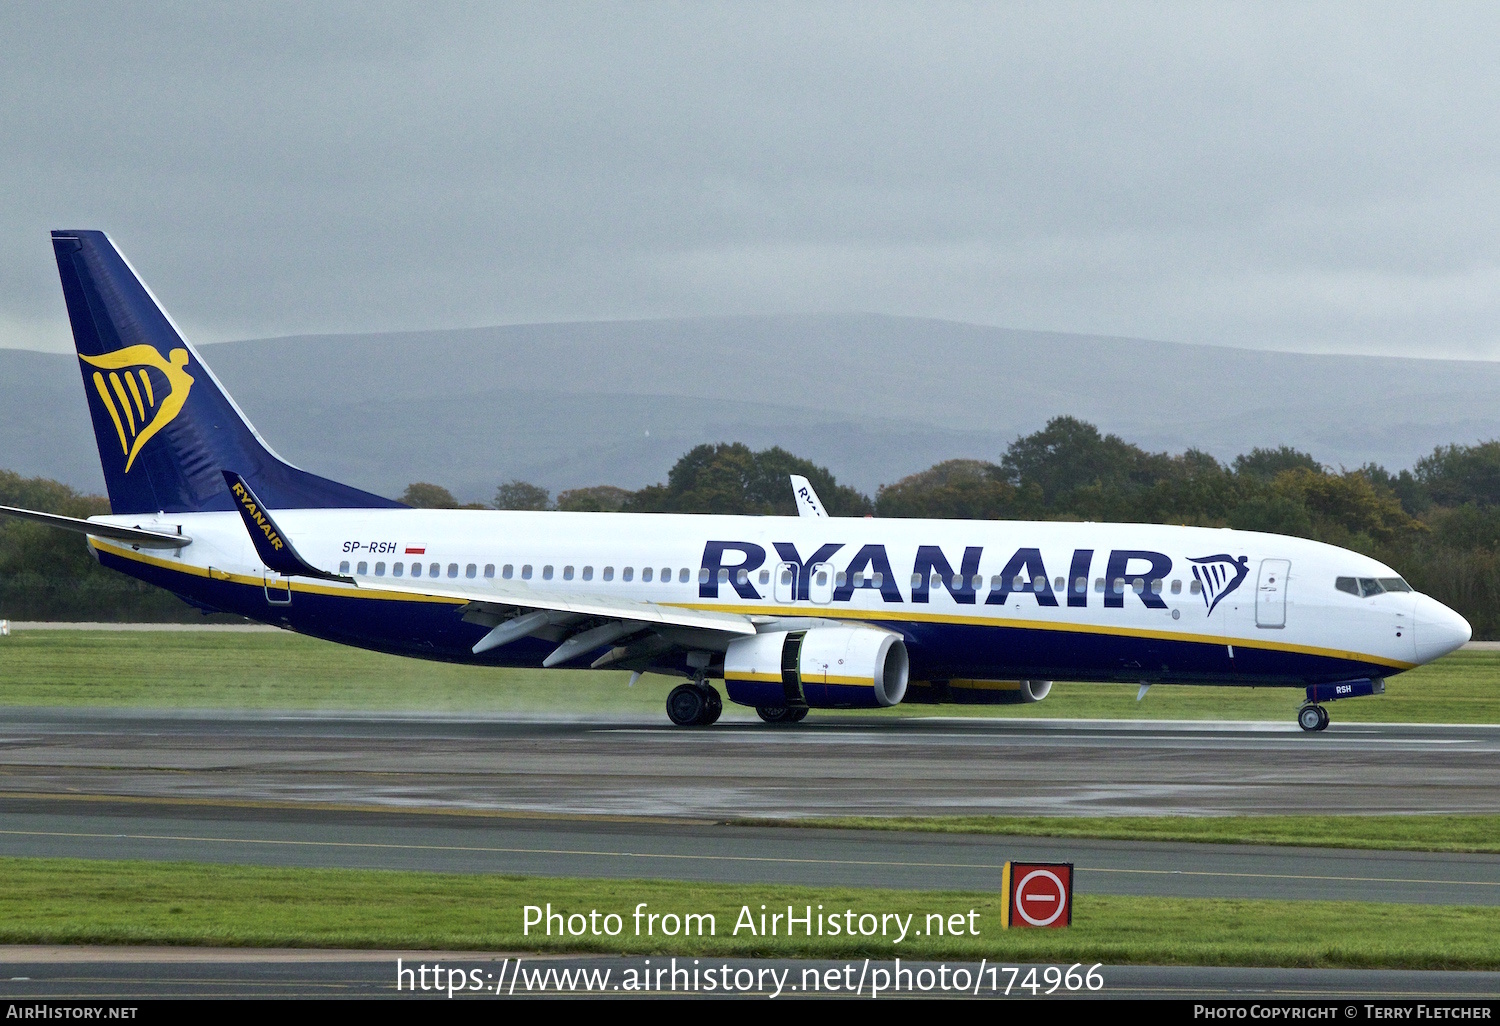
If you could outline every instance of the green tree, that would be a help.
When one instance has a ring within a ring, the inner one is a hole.
[[[424,482],[417,482],[409,485],[399,500],[412,508],[440,508],[445,509],[458,508],[459,504],[450,491],[442,486]]]
[[[1419,460],[1414,469],[1416,478],[1435,504],[1452,507],[1471,502],[1481,506],[1500,505],[1500,441],[1493,440],[1471,446],[1453,445],[1438,448],[1430,455]]]
[[[625,504],[625,510],[640,512],[719,513],[761,515],[797,515],[788,475],[798,474],[809,478],[831,516],[856,516],[874,512],[870,499],[852,488],[838,484],[829,471],[776,447],[758,452],[739,442],[699,445],[680,458],[669,473],[667,482],[641,489]]]
[[[974,519],[1003,519],[1014,515],[1017,491],[996,464],[970,459],[958,459],[944,462],[880,488],[875,503],[878,515],[884,517]]]
[[[1043,430],[1019,438],[1009,446],[1000,464],[1004,475],[1024,492],[1029,488],[1038,489],[1043,508],[1055,512],[1067,511],[1088,514],[1108,512],[1120,499],[1169,475],[1169,457],[1164,454],[1151,454],[1113,434],[1103,436],[1095,426],[1068,415],[1051,419]]]
[[[1269,482],[1284,471],[1302,469],[1315,473],[1322,473],[1324,468],[1314,457],[1289,446],[1284,445],[1274,449],[1256,447],[1250,453],[1237,456],[1233,463],[1234,472],[1239,476],[1263,482]]]
[[[495,508],[505,510],[545,510],[550,508],[550,492],[546,489],[517,479],[513,479],[499,486],[496,493],[494,503]]]
[[[591,487],[561,491],[556,497],[556,508],[563,511],[584,512],[617,512],[623,510],[635,493],[615,486],[602,485]]]

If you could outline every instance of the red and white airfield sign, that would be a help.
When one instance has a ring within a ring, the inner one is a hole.
[[[1006,862],[1003,873],[1003,891],[1005,895],[1002,924],[1007,928],[1017,927],[1059,928],[1071,925],[1072,915],[1071,898],[1073,863],[1030,863]]]

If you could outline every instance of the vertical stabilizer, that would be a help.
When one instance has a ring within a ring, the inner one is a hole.
[[[226,468],[240,473],[274,509],[399,507],[396,502],[302,471],[281,459],[265,443],[134,271],[103,231],[53,231],[52,240],[113,513],[188,512],[235,509],[222,473]]]

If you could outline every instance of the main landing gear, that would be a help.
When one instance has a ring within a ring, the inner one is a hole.
[[[666,703],[667,715],[676,726],[708,726],[719,720],[723,707],[721,697],[716,689],[699,678],[692,682],[679,685],[669,693]]]
[[[757,714],[764,722],[772,724],[787,724],[799,722],[807,717],[809,709],[805,706],[786,706],[760,706],[756,707]]]
[[[1314,704],[1306,704],[1301,707],[1297,717],[1299,725],[1304,731],[1312,732],[1325,730],[1328,726],[1330,721],[1329,713],[1322,706]]]

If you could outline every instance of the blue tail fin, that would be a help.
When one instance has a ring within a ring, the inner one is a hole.
[[[399,503],[293,468],[271,451],[108,237],[100,231],[53,231],[52,239],[113,513],[191,512],[236,509],[221,471],[230,470],[242,475],[273,509],[399,507]]]

